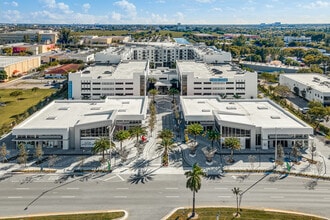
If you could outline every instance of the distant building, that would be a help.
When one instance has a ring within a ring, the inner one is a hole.
[[[312,37],[307,37],[303,36],[299,37],[289,36],[284,36],[284,42],[288,44],[288,43],[295,42],[306,43],[310,43],[312,41],[311,38]]]
[[[0,70],[5,70],[9,78],[10,77],[22,75],[34,69],[39,67],[41,64],[40,57],[38,56],[0,56]]]
[[[110,47],[105,50],[96,53],[95,56],[95,62],[98,64],[118,64],[122,61],[126,60],[130,60],[131,55],[131,51],[129,47],[121,46],[119,47]]]
[[[46,70],[44,74],[44,77],[48,79],[52,79],[67,78],[68,74],[71,72],[75,72],[79,70],[81,68],[82,64],[64,64],[66,65],[62,65],[59,67],[54,68]]]
[[[187,61],[177,61],[176,67],[181,87],[181,95],[185,96],[202,95],[207,96],[216,95],[229,98],[257,98],[257,72],[247,72],[232,64],[209,65],[201,62]]]
[[[290,90],[300,96],[309,101],[320,101],[323,105],[330,106],[330,78],[324,75],[316,74],[317,73],[311,74],[304,73],[302,74],[280,74],[279,83],[282,85],[289,86]]]
[[[30,40],[31,42],[35,42],[39,43],[36,40],[39,34],[40,38],[40,43],[48,44],[52,43],[56,43],[58,38],[58,32],[55,32],[51,30],[26,30],[24,31],[18,31],[10,32],[0,33],[0,44],[6,44],[22,42],[24,41],[24,36],[27,36]]]

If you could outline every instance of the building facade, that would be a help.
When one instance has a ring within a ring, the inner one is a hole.
[[[107,96],[146,96],[147,77],[149,73],[149,65],[147,61],[132,61],[128,62],[126,61],[121,63],[115,67],[108,65],[101,65],[91,66],[79,72],[69,74],[68,87],[68,99],[101,99]]]
[[[310,134],[313,135],[313,128],[308,125],[270,100],[255,99],[251,100],[223,100],[218,97],[213,97],[181,96],[181,106],[184,121],[186,125],[193,123],[199,123],[203,126],[205,130],[210,129],[216,129],[221,135],[221,141],[223,147],[224,140],[228,137],[235,137],[239,139],[241,144],[241,149],[250,149],[254,150],[258,148],[263,149],[273,149],[280,144],[285,148],[290,148],[296,144],[302,146],[307,147],[311,142]]]
[[[203,62],[185,61],[177,61],[176,69],[177,71],[181,87],[181,95],[185,96],[200,95],[218,95],[224,98],[257,98],[257,73],[244,71],[238,67],[232,64],[209,65]]]
[[[302,73],[304,74],[280,74],[279,81],[280,84],[289,87],[291,91],[309,101],[320,101],[323,105],[328,106],[330,105],[330,78],[326,76],[319,74],[308,74]]]
[[[39,56],[0,56],[0,70],[5,70],[9,78],[10,77],[21,75],[27,73],[27,72],[39,67],[41,65],[41,61]]]
[[[131,97],[127,98],[115,97],[109,97],[104,100],[60,100],[54,101],[12,129],[12,132],[16,146],[23,142],[27,148],[35,148],[38,144],[45,148],[56,148],[66,150],[72,150],[91,149],[96,139],[101,137],[112,138],[113,129],[128,129],[133,126],[143,125],[145,122],[147,111],[148,101],[148,97]]]

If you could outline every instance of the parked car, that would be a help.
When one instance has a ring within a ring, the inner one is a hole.
[[[303,114],[307,114],[305,113],[309,112],[307,111],[311,109],[308,107],[302,107],[304,108],[300,108],[300,110]]]

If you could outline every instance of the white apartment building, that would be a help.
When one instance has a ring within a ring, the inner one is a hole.
[[[196,60],[200,60],[206,63],[210,64],[214,64],[229,63],[232,61],[232,57],[230,52],[228,52],[222,51],[213,46],[214,47],[198,46],[200,47],[195,47],[195,54]]]
[[[302,36],[300,37],[288,36],[284,36],[284,42],[287,43],[294,42],[309,43],[311,42],[311,37]]]
[[[214,65],[191,61],[177,61],[176,68],[181,86],[181,95],[185,96],[202,95],[219,95],[224,98],[257,98],[257,73],[244,71],[235,65],[231,64],[226,64]]]
[[[45,148],[56,148],[65,150],[72,149],[90,149],[93,147],[95,140],[101,137],[111,138],[113,130],[118,129],[129,129],[130,127],[144,124],[146,119],[148,104],[148,97],[108,97],[104,100],[57,100],[52,102],[41,110],[37,112],[18,125],[13,128],[12,132],[16,145],[23,142],[27,148],[35,148],[38,144]]]
[[[147,76],[149,72],[149,65],[148,61],[134,61],[126,62],[128,61],[120,63],[117,67],[115,67],[108,65],[101,65],[91,66],[79,72],[69,74],[68,85],[68,99],[101,99],[107,96],[146,96],[146,88]]]
[[[231,100],[220,99],[219,97],[185,96],[181,96],[180,98],[183,117],[186,125],[193,123],[199,123],[203,126],[205,130],[210,129],[217,129],[221,136],[222,145],[227,137],[236,137],[240,139],[241,149],[250,149],[254,150],[258,148],[265,149],[273,149],[280,144],[285,148],[290,148],[296,144],[300,144],[305,147],[310,145],[311,140],[310,135],[313,135],[313,128],[304,122],[282,108],[270,100],[263,99]]]
[[[280,74],[279,81],[280,85],[284,85],[289,87],[291,91],[309,101],[318,101],[327,106],[330,105],[330,78],[324,75],[316,74],[317,73],[311,74],[304,73],[300,74]]]

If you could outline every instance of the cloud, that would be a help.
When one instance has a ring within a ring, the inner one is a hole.
[[[211,3],[215,1],[213,0],[196,0],[197,2],[204,3]]]
[[[163,0],[157,0],[156,3],[165,3],[165,1]]]
[[[303,8],[312,9],[321,8],[325,8],[330,7],[330,2],[328,1],[315,1],[313,2],[312,2],[308,4],[300,5],[302,4],[298,5]]]
[[[224,11],[220,8],[216,7],[212,9],[212,11],[216,11],[220,12]]]
[[[136,10],[136,6],[132,3],[128,2],[130,1],[124,0],[120,0],[122,1],[118,1],[113,4],[119,7],[127,13],[128,17],[132,18],[136,17],[137,13]]]
[[[17,10],[6,10],[8,11],[4,11],[2,14],[2,17],[8,22],[13,22],[11,23],[17,22],[21,19],[21,15],[19,11]]]
[[[113,20],[120,21],[122,16],[121,14],[116,12],[112,12],[112,15],[111,16]]]
[[[184,14],[182,12],[178,12],[175,14],[175,18],[179,21],[183,21],[184,19]]]
[[[88,11],[91,7],[92,6],[88,3],[86,3],[82,5],[84,12],[87,13]]]
[[[267,4],[264,6],[267,8],[273,8],[275,6]]]
[[[12,1],[11,4],[12,6],[17,7],[18,5],[18,3],[14,1]]]

